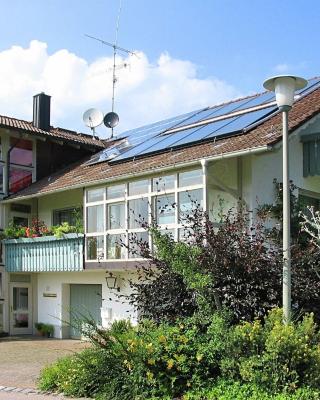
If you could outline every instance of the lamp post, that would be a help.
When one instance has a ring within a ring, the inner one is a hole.
[[[283,313],[284,323],[289,323],[291,318],[291,265],[290,242],[290,192],[289,169],[288,135],[288,114],[293,104],[295,90],[302,89],[308,84],[306,80],[299,77],[287,75],[282,75],[267,79],[263,84],[265,89],[275,92],[277,105],[282,114],[282,126],[283,148],[283,232]]]

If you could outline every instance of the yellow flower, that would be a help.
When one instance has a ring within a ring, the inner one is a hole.
[[[129,371],[133,370],[132,369],[132,367],[129,361],[128,360],[124,360],[124,364]]]
[[[148,371],[147,374],[147,378],[148,380],[152,380],[154,375],[152,372]]]
[[[158,339],[160,343],[165,343],[166,341],[166,337],[163,335],[161,335]]]
[[[153,353],[154,349],[153,348],[153,343],[149,343],[145,346],[146,348],[149,353]]]
[[[150,365],[155,365],[155,360],[153,359],[148,359],[147,363]]]
[[[188,338],[186,336],[182,335],[179,337],[180,342],[184,343],[185,345],[188,341]]]
[[[199,363],[203,358],[203,355],[201,354],[197,354],[196,358]]]
[[[174,364],[174,360],[173,359],[169,359],[167,363],[167,369],[170,369],[168,370],[172,369],[172,368]]]

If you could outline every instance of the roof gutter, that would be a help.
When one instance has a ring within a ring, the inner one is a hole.
[[[188,162],[178,163],[168,166],[156,169],[141,172],[137,173],[133,172],[129,174],[122,176],[118,176],[114,178],[109,178],[97,180],[82,184],[73,185],[66,187],[53,190],[37,194],[28,195],[19,197],[15,197],[11,199],[3,200],[2,203],[11,203],[16,201],[25,200],[42,197],[47,195],[54,194],[67,190],[79,189],[79,188],[95,186],[106,182],[113,183],[122,180],[126,178],[146,176],[152,174],[156,172],[159,173],[179,168],[183,168],[190,167],[196,165],[205,161],[208,162],[237,157],[247,156],[247,155],[263,153],[269,151],[270,151],[274,148],[270,145],[262,146],[239,151],[231,152],[208,157],[204,157]]]

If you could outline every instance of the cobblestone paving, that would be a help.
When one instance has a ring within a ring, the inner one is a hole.
[[[44,399],[49,400],[50,398],[55,399],[63,398],[58,396],[38,394],[36,387],[38,377],[41,369],[45,366],[53,362],[60,357],[80,351],[89,345],[75,340],[64,340],[48,339],[29,337],[9,337],[9,338],[0,338],[0,400],[4,399],[13,400],[22,398],[39,400]]]
[[[59,394],[42,393],[34,389],[27,389],[14,387],[10,387],[0,386],[0,400],[57,400],[66,400],[70,399]],[[83,398],[79,399],[73,398],[69,400],[87,400]]]

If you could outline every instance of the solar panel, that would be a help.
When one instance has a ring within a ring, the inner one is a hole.
[[[177,127],[195,123],[227,114],[238,111],[257,106],[273,101],[275,97],[273,93],[267,92],[266,93],[237,101],[216,107],[212,107],[199,113],[191,117],[177,125]]]
[[[189,143],[196,142],[209,138],[216,137],[241,131],[242,130],[271,112],[271,111],[275,110],[275,106],[268,108],[248,113],[237,117],[233,117],[211,123],[195,129],[190,132],[186,131],[183,131],[184,137],[181,131],[180,133],[182,137],[177,137],[177,140],[173,144],[174,147],[184,145]],[[152,148],[150,151],[154,151]]]
[[[189,113],[178,116],[165,120],[156,122],[156,123],[124,132],[116,137],[117,139],[122,138],[127,138],[131,145],[135,145],[143,141],[164,131],[177,125],[181,122],[198,113],[203,110],[196,110],[198,111],[193,111]]]
[[[201,112],[176,125],[176,127],[184,126],[214,117],[220,116],[231,112],[237,110],[242,106],[246,105],[246,104],[251,100],[247,98],[238,101],[215,107],[212,107]]]
[[[127,138],[127,144],[121,144],[121,148],[117,145],[111,148],[106,149],[95,155],[87,162],[91,164],[104,161],[119,161],[159,151],[173,148],[213,138],[236,133],[253,124],[271,113],[277,109],[275,105],[244,114],[223,119],[195,127],[187,127],[189,125],[226,115],[231,113],[266,104],[276,100],[273,92],[265,92],[264,93],[213,107],[209,107],[164,120],[142,127],[121,133],[116,138]],[[311,92],[320,85],[320,77],[309,80],[307,87],[297,92],[298,95],[303,96]],[[175,128],[182,128],[186,127],[186,129],[181,130],[177,132],[169,132]]]
[[[275,96],[274,93],[270,92],[266,92],[252,98],[245,106],[246,107],[240,107],[239,110],[246,109],[244,108],[249,108],[259,106],[270,102],[275,100]]]
[[[136,157],[142,155],[168,149],[211,138],[238,132],[276,110],[275,105],[264,109],[255,111],[245,114],[228,118],[197,127],[184,130],[163,136],[154,137],[147,142],[135,147],[119,156],[114,159],[115,162],[130,158]]]
[[[259,110],[248,113],[247,114],[243,114],[239,117],[234,119],[228,124],[224,126],[217,131],[213,132],[209,135],[205,137],[205,139],[215,137],[222,136],[222,135],[234,132],[241,131],[249,126],[262,119],[269,115],[275,111],[277,111],[277,106],[272,106],[264,109]]]
[[[314,78],[309,80],[307,86],[304,88],[297,91],[296,94],[303,94],[303,95],[308,93],[309,92],[310,92],[316,88],[320,82],[320,78]]]

